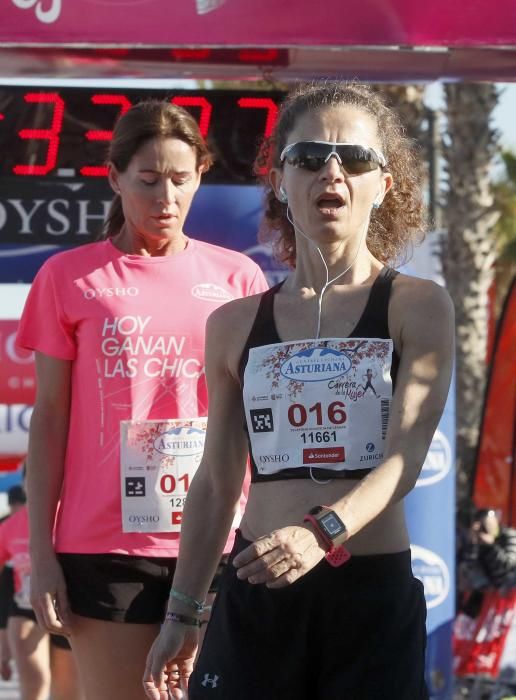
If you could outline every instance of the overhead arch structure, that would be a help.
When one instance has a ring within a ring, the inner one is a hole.
[[[187,0],[172,3],[168,0],[3,0],[0,12],[0,76],[126,77],[187,77],[221,79],[268,77],[280,80],[319,76],[357,77],[364,80],[410,81],[448,79],[512,81],[516,76],[516,4],[511,0],[469,0],[465,3],[451,0],[434,0],[424,3],[411,0],[363,0],[358,3],[341,0],[310,1],[304,0]]]

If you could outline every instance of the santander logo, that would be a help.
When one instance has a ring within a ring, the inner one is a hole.
[[[36,17],[40,22],[47,24],[54,23],[59,18],[62,7],[62,0],[12,0],[12,3],[18,8],[24,10],[35,8],[34,10]]]

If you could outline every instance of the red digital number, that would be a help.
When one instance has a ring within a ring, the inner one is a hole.
[[[19,138],[26,139],[44,140],[48,141],[48,145],[46,161],[43,165],[34,165],[22,164],[13,166],[13,172],[18,175],[47,175],[56,165],[65,105],[65,103],[57,93],[27,93],[24,97],[25,101],[29,103],[45,103],[54,105],[51,125],[50,129],[23,129],[19,131]]]
[[[259,98],[249,97],[247,98],[239,98],[238,103],[239,107],[253,109],[263,109],[267,111],[265,126],[263,133],[263,138],[267,138],[272,134],[278,115],[278,107],[274,101],[270,98]],[[266,170],[264,167],[259,170],[259,174],[265,174]]]
[[[103,94],[96,94],[91,97],[91,103],[99,105],[115,105],[119,106],[120,110],[117,118],[126,113],[132,105],[130,101],[123,95]],[[113,130],[88,130],[85,135],[87,140],[92,141],[111,141],[113,134]],[[80,173],[85,176],[107,176],[109,169],[105,166],[85,166],[80,169]]]
[[[316,425],[323,425],[322,405],[319,401],[307,410],[302,404],[292,404],[288,410],[288,417],[289,423],[295,427],[300,427],[306,424],[308,417],[308,412],[316,414]],[[346,405],[342,402],[336,401],[330,404],[327,409],[327,413],[328,421],[334,425],[341,425],[345,423],[347,419],[347,415],[344,409]]]
[[[204,97],[177,96],[170,100],[174,104],[184,107],[198,107],[201,109],[198,123],[200,131],[204,139],[207,136],[211,119],[212,111],[212,104]]]

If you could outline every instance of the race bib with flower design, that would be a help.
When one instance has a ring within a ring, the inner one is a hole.
[[[392,394],[392,385],[390,373],[393,343],[390,339],[340,338],[287,342],[251,348],[244,376],[244,405],[253,458],[260,475],[274,474],[286,468],[309,467],[342,470],[373,468],[382,462]]]
[[[189,486],[202,457],[204,446],[207,422],[206,418],[135,421],[121,421],[121,473],[122,523],[124,532],[180,532],[184,505]]]

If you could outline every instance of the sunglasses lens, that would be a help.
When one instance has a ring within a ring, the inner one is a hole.
[[[290,149],[286,155],[285,160],[291,165],[314,172],[318,171],[322,168],[331,149],[324,144],[320,144],[313,142],[298,142]]]
[[[336,153],[339,157],[343,167],[349,174],[358,174],[370,171],[380,167],[379,159],[372,150],[362,146],[345,144],[337,145],[307,141],[294,144],[285,155],[284,160],[291,165],[314,172],[322,168],[331,154]]]
[[[347,145],[337,146],[336,150],[346,171],[352,174],[358,174],[377,169],[379,166],[379,160],[375,154],[371,149],[357,145]]]

